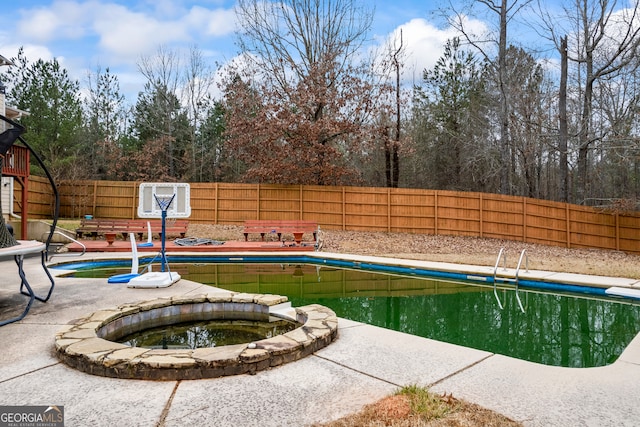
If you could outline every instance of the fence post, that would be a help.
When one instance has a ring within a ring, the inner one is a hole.
[[[527,242],[527,199],[526,197],[522,197],[523,203],[523,235],[522,239],[523,242]]]
[[[570,212],[569,205],[567,202],[565,205],[565,209],[566,215],[565,213],[566,219],[566,232],[567,248],[571,248],[571,233]]]
[[[260,183],[258,183],[256,187],[256,219],[260,220]]]
[[[214,210],[214,224],[218,224],[218,211],[219,201],[218,203],[219,197],[219,184],[217,181],[214,185],[214,195],[215,199]]]
[[[342,230],[345,231],[346,229],[346,201],[345,188],[346,187],[342,186]]]
[[[438,190],[435,190],[434,193],[434,234],[437,235],[439,234],[438,225]]]
[[[484,205],[483,197],[483,193],[479,193],[479,222],[480,220],[479,227],[479,237],[482,238],[483,236],[483,203]]]
[[[616,250],[619,251],[620,249],[620,244],[619,240],[620,236],[619,227],[619,213],[617,212],[615,212],[615,234],[616,246]]]
[[[387,187],[387,232],[391,232],[391,189]]]
[[[96,217],[96,213],[97,193],[97,182],[98,181],[94,180],[93,185],[93,198],[91,214],[94,217]]]

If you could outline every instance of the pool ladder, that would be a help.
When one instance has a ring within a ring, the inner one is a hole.
[[[56,250],[48,254],[48,262],[55,256],[71,256],[75,257],[84,255],[86,252],[86,246],[79,241],[71,237],[66,234],[59,231],[54,231],[53,233],[61,236],[81,246],[82,248],[82,253],[79,255],[76,253],[61,254]],[[45,241],[45,235],[49,235],[48,231],[41,236],[41,241]]]
[[[516,297],[520,310],[524,313],[526,313],[519,295],[519,275],[523,260],[525,261],[525,268],[528,273],[528,257],[526,254],[526,249],[522,249],[514,277],[504,275],[500,275],[500,280],[504,282],[510,282],[514,283]],[[507,271],[506,260],[506,252],[504,248],[501,248],[494,267],[493,280],[493,289],[494,295],[501,310],[504,306],[497,293],[497,286],[498,270],[501,259],[503,263],[503,270]]]

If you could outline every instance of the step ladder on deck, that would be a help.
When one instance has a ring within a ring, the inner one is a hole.
[[[504,248],[501,248],[495,263],[493,277],[493,289],[494,295],[501,310],[504,306],[498,295],[497,288],[497,284],[498,278],[501,282],[514,283],[516,297],[520,310],[524,313],[526,313],[519,295],[519,275],[522,265],[523,259],[525,262],[525,268],[528,273],[528,257],[526,254],[526,249],[522,249],[514,276],[506,274],[507,270],[506,261],[506,252]],[[499,267],[501,260],[503,264],[502,273],[499,273]]]

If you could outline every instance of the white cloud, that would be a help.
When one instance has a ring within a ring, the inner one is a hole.
[[[49,41],[53,36],[55,34],[59,24],[54,13],[49,10],[39,10],[30,17],[28,21],[22,20],[19,22],[17,27],[18,35],[37,41]]]
[[[20,10],[20,18],[17,24],[17,36],[20,41],[42,44],[77,40],[79,44],[78,49],[93,39],[97,40],[97,44],[91,51],[79,52],[80,55],[91,56],[97,53],[95,47],[107,54],[109,59],[117,62],[130,61],[141,55],[151,53],[158,45],[208,42],[210,38],[223,37],[233,33],[235,25],[235,15],[233,10],[220,7],[210,9],[200,6],[194,6],[188,10],[181,7],[179,3],[173,1],[155,2],[151,4],[151,9],[139,6],[135,9],[114,2],[65,0],[56,0],[47,7]]]
[[[196,40],[202,36],[213,37],[219,37],[226,36],[233,33],[235,29],[235,14],[233,9],[208,9],[198,6],[195,6],[189,10],[190,11],[173,24],[184,28],[185,32],[189,32]]]
[[[17,57],[19,49],[22,47],[24,51],[25,57],[30,60],[33,58],[40,58],[45,61],[52,60],[54,57],[51,51],[45,46],[33,44],[27,44],[21,45],[4,43],[0,43],[2,46],[2,50],[0,53],[4,56],[9,59]]]
[[[32,41],[45,43],[57,39],[77,39],[86,36],[86,27],[89,19],[93,16],[93,11],[100,5],[92,1],[83,3],[63,0],[54,2],[49,8],[41,7],[34,10],[21,10],[21,18],[17,25],[17,32],[19,37]]]
[[[422,78],[422,74],[425,69],[431,69],[442,55],[444,50],[445,45],[448,40],[461,35],[456,30],[451,27],[441,29],[436,27],[424,19],[420,18],[410,20],[406,23],[401,25],[386,37],[385,43],[389,43],[393,46],[394,40],[400,41],[400,31],[402,30],[403,45],[406,53],[405,56],[404,79],[406,83],[416,83]],[[480,33],[485,32],[487,28],[485,24],[480,21],[474,20],[467,20],[467,27],[475,33]]]
[[[128,59],[152,52],[160,45],[178,43],[194,43],[207,42],[210,37],[222,37],[230,34],[234,31],[235,23],[235,15],[232,10],[224,9],[215,9],[211,10],[196,6],[184,14],[176,14],[172,19],[159,19],[146,14],[135,13],[114,4],[108,11],[104,9],[103,18],[95,22],[94,26],[100,38],[100,46],[114,55],[123,56]]]
[[[145,2],[148,7],[152,8],[154,15],[159,16],[176,16],[176,14],[181,13],[179,10],[181,1],[171,0],[146,0]]]
[[[233,9],[223,9],[209,10],[198,7],[194,7],[190,12],[186,22],[191,24],[193,17],[196,17],[196,22],[200,23],[201,27],[203,33],[210,36],[224,36],[234,33],[236,26],[236,16]]]
[[[99,38],[99,46],[107,52],[123,59],[132,59],[148,53],[156,49],[160,45],[171,42],[184,42],[189,38],[182,27],[171,22],[163,22],[141,13],[132,12],[121,6],[112,4],[103,7],[101,19],[96,19],[92,25]]]

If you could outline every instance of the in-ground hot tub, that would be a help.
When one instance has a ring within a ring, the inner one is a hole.
[[[133,379],[166,380],[198,379],[252,373],[298,360],[328,345],[337,337],[338,323],[335,313],[326,307],[317,304],[292,309],[284,296],[238,293],[226,296],[216,295],[184,296],[147,301],[98,311],[71,324],[56,335],[55,350],[59,358],[68,365],[87,373],[109,377]],[[152,327],[197,321],[229,319],[267,320],[270,316],[293,317],[301,326],[284,334],[249,343],[208,348],[184,349],[154,349],[127,346],[114,341],[124,336]]]

